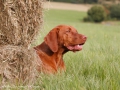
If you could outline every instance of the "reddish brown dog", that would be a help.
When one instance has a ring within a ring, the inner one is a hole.
[[[44,42],[41,44],[35,47],[34,47],[42,62],[42,67],[41,69],[38,65],[38,70],[41,71],[41,70],[46,73],[54,73],[58,71],[59,70],[65,70],[65,64],[64,66],[63,56],[66,52],[71,51],[78,51],[82,50],[82,47],[85,42],[87,38],[85,35],[79,34],[75,28],[71,26],[64,25],[60,25],[56,27],[51,30],[44,39]]]

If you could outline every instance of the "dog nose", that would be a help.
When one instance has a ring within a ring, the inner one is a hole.
[[[88,38],[85,36],[83,36],[83,39],[86,40]]]

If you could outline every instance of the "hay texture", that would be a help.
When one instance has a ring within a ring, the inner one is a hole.
[[[36,51],[33,49],[27,49],[23,47],[16,46],[6,45],[7,46],[0,47],[0,76],[2,77],[1,79],[1,83],[5,85],[7,81],[10,85],[10,83],[15,84],[23,84],[23,85],[35,83],[34,82],[37,75],[38,74],[36,69],[37,67],[38,64],[39,66],[38,61],[40,64],[39,60],[40,61],[37,55],[36,56]]]
[[[19,45],[26,46],[26,47],[31,44],[31,43],[35,38],[39,31],[42,25],[43,20],[42,17],[43,16],[42,13],[42,8],[43,10],[42,6],[43,0],[0,0],[0,45],[5,45],[9,44],[14,45]]]
[[[34,40],[37,36],[42,26],[43,18],[42,12],[43,10],[42,6],[43,2],[43,0],[0,0],[0,81],[1,79],[0,85],[2,85],[6,83],[7,82],[9,82],[13,84],[18,84],[20,83],[24,84],[28,84],[35,81],[35,78],[37,74],[36,67],[38,65],[38,61],[40,61],[34,49],[29,49],[29,47]],[[39,63],[40,65],[40,62]]]

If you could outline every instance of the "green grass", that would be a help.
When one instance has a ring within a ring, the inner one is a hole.
[[[48,10],[50,11],[45,11],[45,15],[44,13],[45,17],[45,20],[50,22],[54,23],[58,22],[56,23],[60,22],[58,23],[69,22],[67,23],[72,22],[74,23],[75,21],[75,23],[78,22],[83,19],[83,18],[86,14],[87,13],[76,11],[62,10]],[[47,18],[48,17],[50,18]]]
[[[80,33],[84,34],[89,38],[84,46],[82,51],[74,53],[70,52],[64,55],[64,59],[66,66],[67,71],[63,73],[59,73],[55,75],[47,75],[41,74],[41,76],[40,80],[36,81],[36,85],[40,86],[40,88],[35,90],[120,90],[120,22],[118,22],[114,25],[87,23],[82,22],[82,18],[87,14],[84,12],[73,11],[61,10],[51,10],[47,11],[44,11],[44,19],[45,19],[43,31],[41,31],[41,37],[37,40],[36,44],[40,43],[45,35],[54,27],[57,25],[61,24],[65,24],[74,26],[78,31]]]

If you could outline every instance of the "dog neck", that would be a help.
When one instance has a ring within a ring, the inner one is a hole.
[[[43,52],[50,56],[53,56],[51,55],[55,54],[49,47],[45,42],[42,42],[41,44],[33,48],[35,48],[35,49]],[[64,54],[69,51],[65,48],[66,47],[60,46],[61,47],[57,50],[59,51],[55,53],[58,54],[56,53],[62,54]],[[61,50],[61,48],[62,48],[62,49]]]
[[[37,50],[42,51],[42,52],[47,54],[47,55],[51,56],[55,53],[53,52],[52,52],[48,45],[44,42],[42,43],[36,47],[34,48]]]

